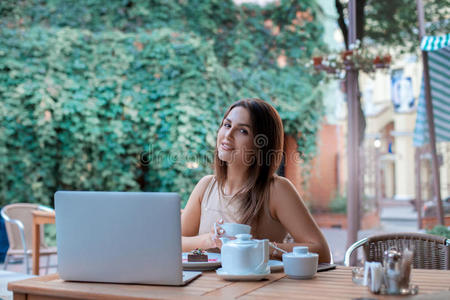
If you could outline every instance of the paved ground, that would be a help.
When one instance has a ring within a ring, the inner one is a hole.
[[[20,273],[13,272],[0,270],[0,299],[3,299],[8,300],[12,299],[12,294],[11,292],[7,290],[7,283],[11,281],[14,281],[26,279],[32,277],[32,276]]]
[[[8,264],[7,272],[8,271],[23,273],[26,273],[25,269],[25,265],[22,260],[16,263],[12,263]],[[40,257],[40,265],[41,269],[40,273],[41,275],[45,275],[47,273],[46,268],[47,262],[47,258],[45,257]],[[50,258],[50,266],[56,266],[57,264],[57,256],[53,254]],[[55,273],[56,273],[56,267],[50,267],[48,270],[48,274]],[[3,270],[4,265],[0,263],[0,270]],[[29,262],[31,266],[31,257],[29,261]],[[31,269],[30,272],[31,274]]]

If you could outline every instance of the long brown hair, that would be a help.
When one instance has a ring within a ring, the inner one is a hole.
[[[255,98],[249,98],[240,100],[234,103],[229,107],[224,116],[220,125],[219,130],[225,119],[233,108],[240,107],[246,108],[250,115],[253,135],[253,141],[255,148],[255,156],[250,163],[248,180],[241,189],[233,197],[231,201],[241,201],[241,216],[240,223],[252,225],[256,223],[269,200],[270,186],[275,172],[278,168],[282,160],[282,156],[284,136],[283,124],[279,115],[275,108],[263,100]],[[215,176],[217,181],[219,193],[222,193],[227,177],[227,164],[218,157],[217,144],[214,159]]]

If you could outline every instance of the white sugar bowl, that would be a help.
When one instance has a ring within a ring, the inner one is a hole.
[[[308,247],[304,246],[298,246],[293,248],[293,252],[283,254],[282,258],[284,266],[284,271],[288,278],[295,279],[309,279],[313,277],[317,271],[318,261],[318,254],[314,253],[308,252]]]

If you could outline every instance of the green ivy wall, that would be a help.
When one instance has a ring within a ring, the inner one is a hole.
[[[199,178],[210,172],[216,131],[224,111],[229,104],[243,97],[259,97],[270,102],[279,110],[287,133],[297,137],[299,148],[306,162],[314,155],[316,134],[323,114],[319,75],[309,74],[304,65],[314,49],[324,47],[321,38],[323,30],[319,20],[320,10],[312,0],[282,1],[264,8],[256,6],[237,6],[229,1],[59,1],[30,0],[26,1],[1,1],[0,9],[0,205],[13,202],[36,202],[51,205],[53,193],[59,189],[79,190],[178,191],[185,202]],[[280,59],[286,63],[280,68]]]

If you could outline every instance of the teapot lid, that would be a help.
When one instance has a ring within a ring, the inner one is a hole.
[[[253,240],[252,239],[252,235],[250,234],[237,234],[235,237],[237,238],[234,240],[229,241],[234,244],[250,244],[257,243]]]
[[[293,247],[293,253],[297,255],[304,255],[308,253],[308,247],[304,246],[295,246],[297,247]]]

